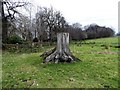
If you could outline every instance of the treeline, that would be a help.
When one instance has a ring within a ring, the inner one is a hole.
[[[102,26],[100,26],[96,24],[90,24],[92,25],[88,25],[84,27],[84,30],[81,29],[83,28],[77,27],[78,28],[70,27],[71,28],[67,31],[70,33],[71,39],[76,40],[92,39],[101,38],[107,37],[111,37],[115,35],[115,34],[114,30],[108,27]]]
[[[18,10],[15,8],[21,7],[29,4],[25,3],[23,3],[21,4],[20,2],[15,4],[11,2],[0,2],[1,3],[2,11],[2,37],[3,43],[22,43],[23,41],[26,42],[39,42],[41,43],[47,41],[56,41],[56,36],[58,32],[69,32],[70,34],[70,39],[75,40],[93,39],[98,38],[109,37],[114,36],[115,33],[113,29],[109,27],[102,26],[96,25],[98,24],[93,24],[82,27],[82,25],[78,23],[74,23],[71,25],[68,24],[64,17],[61,13],[60,11],[57,11],[52,8],[54,7],[49,8],[43,7],[38,7],[37,10],[37,14],[36,12],[35,17],[30,18],[29,16],[26,16],[15,10]],[[7,6],[6,8],[4,7]]]

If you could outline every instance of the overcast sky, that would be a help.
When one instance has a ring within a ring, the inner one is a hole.
[[[61,11],[61,12],[65,18],[68,23],[71,24],[77,22],[83,25],[84,26],[90,24],[95,23],[102,26],[113,27],[117,33],[118,31],[118,1],[120,0],[30,0],[28,1],[32,2],[35,7],[40,6],[48,7],[53,6],[53,8],[59,11]],[[37,11],[33,10],[35,11],[31,13],[33,13]]]

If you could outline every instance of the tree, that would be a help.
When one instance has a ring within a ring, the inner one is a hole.
[[[41,44],[44,38],[45,40],[45,33],[47,30],[47,26],[45,22],[44,21],[45,17],[44,19],[44,10],[43,12],[42,8],[39,9],[41,10],[36,13],[36,19],[35,17],[36,21],[35,23],[36,25],[36,35],[38,38],[40,43],[41,41]]]
[[[39,6],[38,11],[36,14],[36,18],[37,30],[38,34],[39,32],[38,36],[39,34],[39,39],[41,39],[45,38],[50,40],[51,41],[58,31],[63,31],[65,27],[66,23],[65,19],[59,11],[56,11],[51,7],[52,8],[40,7]]]
[[[98,38],[109,37],[114,36],[115,33],[113,29],[108,27],[102,26],[100,26],[96,24],[90,24],[92,25],[88,25],[90,26],[86,28],[85,31],[87,33],[88,39],[93,39]]]
[[[29,3],[21,2],[11,2],[7,0],[3,0],[5,1],[0,1],[2,9],[2,40],[4,44],[5,42],[5,38],[7,38],[8,34],[8,27],[10,26],[8,26],[10,22],[13,22],[11,20],[15,19],[15,14],[18,13],[19,13],[16,9],[16,8],[24,6],[28,4]]]
[[[22,38],[23,40],[27,41],[31,41],[33,36],[32,35],[32,31],[30,30],[30,26],[31,22],[30,24],[30,19],[26,16],[20,14],[19,16],[18,14],[18,18],[17,16],[15,20],[14,20],[15,34],[16,34]],[[12,28],[11,30],[13,30]]]
[[[81,24],[79,28],[78,23],[77,26],[74,24],[72,25],[68,25],[67,27],[67,31],[68,31],[70,35],[70,39],[75,40],[83,40],[87,38],[86,32],[84,32],[81,28],[82,25]]]
[[[61,62],[69,62],[80,61],[82,60],[80,60],[74,56],[72,54],[69,48],[69,33],[65,33],[61,32],[63,33],[58,33],[57,36],[57,46],[53,49],[42,54],[41,57],[45,58],[44,59],[44,61],[42,62],[46,63],[51,62],[51,61],[56,63]]]
[[[55,14],[55,19],[54,32],[56,33],[65,31],[65,30],[67,23],[65,19],[59,11],[56,11]]]
[[[74,23],[72,24],[73,28],[82,28],[82,25],[79,23]]]
[[[47,7],[41,8],[43,10],[41,10],[43,14],[42,14],[40,18],[41,18],[41,24],[44,24],[40,26],[44,27],[45,26],[47,30],[49,35],[48,37],[51,41],[52,37],[51,39],[52,35],[52,31],[54,26],[54,20],[55,22],[54,16],[54,12],[52,6],[51,8],[45,8]]]

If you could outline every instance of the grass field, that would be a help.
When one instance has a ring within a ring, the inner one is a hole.
[[[39,57],[45,50],[50,48],[43,47],[45,48],[41,51],[43,52],[35,53],[28,53],[30,54],[24,53],[16,53],[5,52],[4,50],[2,57],[2,71],[3,69],[2,78],[2,87],[5,88],[117,88],[118,86],[118,79],[119,81],[118,72],[118,54],[120,54],[117,50],[119,49],[114,47],[118,45],[118,37],[113,37],[111,38],[98,39],[92,40],[88,40],[84,43],[80,45],[80,42],[71,42],[70,47],[71,50],[75,56],[79,58],[83,62],[66,63],[52,64],[54,63],[48,64],[41,64],[43,60]]]

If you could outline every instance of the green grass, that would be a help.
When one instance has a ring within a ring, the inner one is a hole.
[[[113,46],[119,45],[118,44],[118,37],[111,37],[113,38],[109,38],[90,40],[85,41],[88,42],[95,42],[95,44],[82,44],[81,46],[77,44],[72,43],[70,44],[70,48],[74,55],[83,61],[81,62],[68,63],[64,63],[54,64],[55,63],[47,64],[41,64],[43,60],[39,57],[46,49],[50,49],[45,47],[45,49],[38,53],[28,53],[30,54],[22,53],[17,53],[3,52],[2,61],[2,71],[3,69],[2,78],[2,82],[3,88],[102,88],[106,87],[113,88],[117,88],[118,86],[118,79],[119,81],[118,72],[118,53],[117,55],[118,49],[114,47]],[[109,48],[101,47],[101,44],[105,44],[109,46],[110,44],[112,47]]]
[[[2,87],[2,50],[0,50],[0,90]]]

